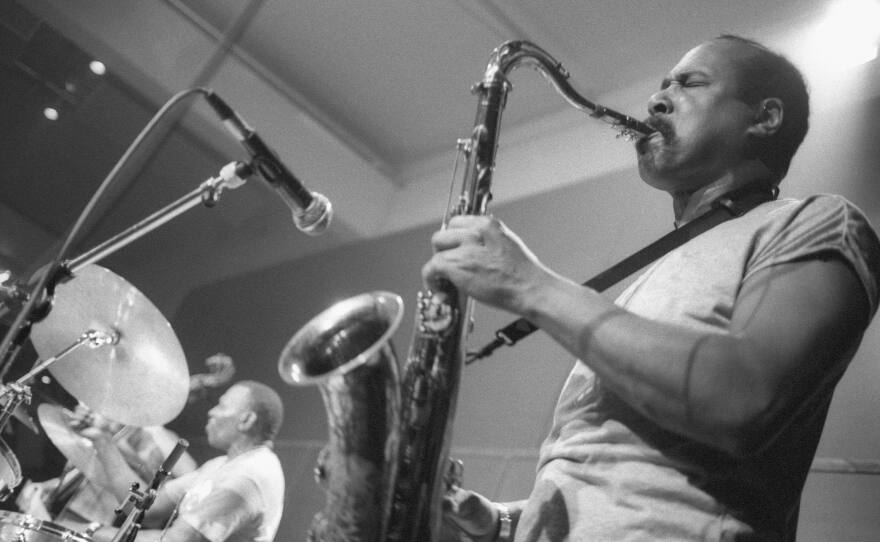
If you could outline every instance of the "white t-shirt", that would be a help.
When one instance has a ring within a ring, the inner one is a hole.
[[[833,390],[854,352],[840,352],[836,372],[813,384],[813,393],[788,413],[791,424],[758,455],[740,460],[659,427],[607,390],[586,363],[576,362],[560,394],[550,433],[541,448],[536,483],[517,528],[516,542],[599,541],[788,541],[794,538],[800,493],[818,442]],[[832,256],[848,263],[862,283],[871,316],[877,310],[880,243],[861,212],[840,196],[817,196],[802,201],[786,200],[764,203],[743,216],[713,228],[660,259],[619,296],[615,303],[640,316],[710,333],[726,333],[740,287],[755,271],[802,259]]]
[[[225,455],[209,460],[195,471],[167,482],[163,490],[175,501],[179,501],[176,521],[184,521],[212,542],[271,542],[274,538],[282,515],[284,495],[284,477],[280,463],[273,451],[266,446],[260,446],[229,459]]]

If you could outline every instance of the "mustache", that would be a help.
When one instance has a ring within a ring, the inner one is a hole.
[[[671,137],[674,133],[673,126],[663,118],[652,116],[643,120],[643,122],[661,134],[665,138]]]

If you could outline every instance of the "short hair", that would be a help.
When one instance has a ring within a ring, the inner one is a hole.
[[[754,105],[766,98],[775,97],[783,102],[783,121],[779,130],[770,137],[755,142],[754,151],[756,155],[773,173],[776,183],[787,174],[792,159],[808,130],[809,104],[809,95],[803,75],[791,61],[756,41],[732,34],[723,34],[714,39],[742,45],[748,52],[746,58],[737,62],[738,98],[748,104]]]
[[[280,431],[284,414],[282,401],[278,393],[268,386],[260,382],[249,380],[235,382],[234,386],[240,386],[245,388],[249,391],[250,407],[257,416],[256,431],[258,437],[265,441],[274,441]]]

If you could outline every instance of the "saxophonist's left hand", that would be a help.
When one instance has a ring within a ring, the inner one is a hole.
[[[455,542],[463,540],[468,540],[476,542],[491,542],[496,538],[498,521],[498,511],[491,501],[478,493],[455,487],[446,492],[442,500],[443,522],[441,533],[441,542]],[[467,539],[461,536],[466,535]]]
[[[435,254],[423,268],[422,277],[429,288],[441,278],[451,281],[461,292],[486,304],[521,315],[529,304],[529,298],[538,294],[543,286],[555,280],[556,275],[542,264],[515,233],[494,217],[477,215],[462,215],[451,218],[447,228],[435,233],[431,238]]]

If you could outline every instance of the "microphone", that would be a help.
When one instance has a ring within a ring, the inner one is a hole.
[[[333,215],[332,204],[324,195],[307,190],[287,168],[272,149],[225,102],[212,91],[207,91],[206,98],[226,127],[248,152],[252,159],[252,165],[260,174],[276,191],[292,211],[293,220],[297,228],[308,235],[320,235],[328,227]]]

